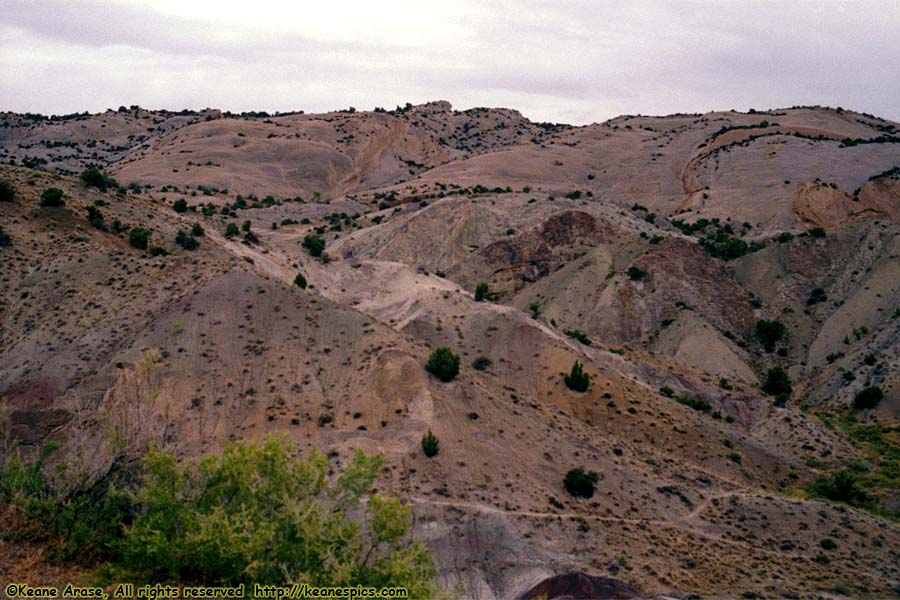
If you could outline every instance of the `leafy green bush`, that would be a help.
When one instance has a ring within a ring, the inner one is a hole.
[[[757,242],[748,243],[738,237],[734,237],[734,230],[731,224],[721,225],[718,219],[713,219],[709,222],[705,219],[700,219],[685,231],[685,225],[681,224],[682,231],[689,234],[711,223],[715,228],[714,232],[708,234],[698,241],[710,256],[727,261],[739,258],[750,252],[755,252],[763,248],[764,244]],[[672,221],[676,224],[681,222]]]
[[[43,207],[60,207],[66,203],[63,199],[64,194],[62,190],[54,187],[51,187],[44,190],[41,195],[40,206]]]
[[[627,271],[627,274],[630,279],[634,281],[639,281],[645,279],[647,276],[647,272],[641,269],[636,266],[630,266]]]
[[[567,387],[574,391],[583,393],[588,389],[590,382],[590,378],[588,374],[583,372],[582,364],[576,360],[569,374],[564,374],[564,382]]]
[[[82,171],[79,178],[86,187],[93,187],[105,192],[110,187],[116,188],[117,184],[115,180],[107,176],[95,167],[89,167]]]
[[[101,229],[105,229],[104,218],[102,213],[97,206],[93,205],[89,205],[86,207],[87,215],[88,213],[87,219],[90,224],[96,228]]]
[[[708,412],[712,407],[708,402],[700,398],[687,396],[676,396],[675,400],[680,403],[700,412]]]
[[[486,300],[484,299],[489,299],[489,287],[487,283],[479,283],[476,287],[474,295],[474,301],[479,302]]]
[[[228,223],[226,227],[225,234],[225,238],[230,238],[239,235],[240,231],[238,227],[235,223]]]
[[[810,236],[818,239],[826,237],[826,232],[823,228],[819,227],[815,227],[809,230]]]
[[[867,494],[859,488],[856,477],[846,470],[842,470],[833,474],[830,478],[825,476],[819,477],[809,487],[810,493],[837,502],[841,502],[858,506],[865,504],[868,500]]]
[[[15,196],[15,189],[13,185],[9,182],[5,180],[0,180],[0,202],[10,202],[14,200]]]
[[[307,281],[305,277],[304,277],[302,273],[297,273],[294,280],[294,285],[296,285],[302,289],[307,289]]]
[[[172,207],[174,211],[178,213],[182,213],[186,212],[188,207],[187,202],[184,198],[174,200]]]
[[[566,329],[562,332],[567,336],[574,339],[587,346],[591,346],[592,342],[585,333],[579,330],[574,330]]]
[[[361,497],[370,490],[383,464],[383,458],[358,452],[334,482],[329,482],[329,459],[314,449],[304,461],[293,458],[293,449],[283,439],[269,438],[259,444],[237,443],[227,445],[220,456],[208,456],[198,463],[178,463],[171,454],[154,450],[148,455],[143,485],[137,494],[141,511],[124,536],[122,568],[138,581],[176,581],[187,584],[232,585],[240,583],[283,584],[300,581],[316,586],[407,586],[410,597],[432,597],[438,593],[432,581],[435,570],[427,548],[406,538],[412,524],[411,508],[397,499],[373,494],[364,505]],[[352,521],[348,515],[364,513],[359,522]]]
[[[425,367],[427,371],[438,378],[441,382],[448,382],[453,380],[459,372],[460,359],[459,355],[455,354],[448,347],[439,347],[431,353]]]
[[[121,484],[128,484],[128,473],[114,472],[85,488],[78,488],[68,493],[62,493],[53,487],[45,476],[46,461],[57,449],[56,444],[49,444],[29,460],[11,452],[0,460],[0,498],[20,509],[27,518],[40,525],[39,533],[32,534],[39,541],[52,542],[52,556],[61,560],[99,561],[114,560],[120,556],[120,542],[125,526],[130,523],[134,511],[130,497]],[[65,463],[60,463],[58,469],[65,469]]]
[[[307,234],[302,241],[302,246],[308,253],[311,257],[318,257],[322,255],[325,247],[325,240],[317,235],[313,234]]]
[[[133,247],[138,249],[147,250],[149,239],[152,233],[150,229],[138,227],[133,227],[129,233],[129,244]]]
[[[169,251],[163,247],[157,246],[149,246],[148,252],[151,256],[156,257],[167,256],[169,255]]]
[[[200,245],[199,241],[192,235],[182,230],[178,230],[175,240],[175,243],[184,249],[189,251],[196,250]]]
[[[867,386],[855,395],[853,404],[855,409],[862,410],[876,408],[884,396],[882,389],[877,386]]]
[[[569,470],[566,474],[563,483],[569,494],[575,497],[591,498],[593,496],[597,482],[599,479],[598,473],[592,471],[587,472],[581,467]]]
[[[812,306],[819,303],[823,302],[827,300],[827,295],[823,288],[819,287],[812,290],[809,297],[806,302],[806,306]]]
[[[762,344],[766,352],[770,352],[774,351],[776,343],[783,339],[786,329],[783,323],[777,320],[770,321],[766,320],[759,320],[756,324],[756,336]]]
[[[777,405],[784,405],[790,398],[792,391],[792,384],[786,371],[780,365],[776,365],[768,370],[765,380],[761,388],[764,392],[774,397]]]
[[[197,237],[201,237],[205,235],[205,232],[202,226],[198,223],[193,223],[191,231],[191,235]]]
[[[439,450],[439,441],[436,436],[435,437],[430,429],[429,429],[426,435],[421,439],[421,444],[423,451],[428,458],[430,458],[438,454]]]
[[[12,245],[12,239],[10,235],[0,226],[0,247],[7,247]]]
[[[740,257],[746,254],[750,251],[750,247],[745,241],[735,237],[718,234],[714,236],[701,239],[700,243],[711,256],[725,260],[732,260]]]
[[[484,356],[479,356],[472,362],[472,367],[476,370],[483,371],[490,367],[492,361],[488,357]]]

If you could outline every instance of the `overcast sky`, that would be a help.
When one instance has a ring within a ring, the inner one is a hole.
[[[701,2],[551,0],[546,2],[491,0],[305,2],[172,0],[142,1],[0,0],[0,109],[60,114],[130,105],[171,109],[215,107],[234,111],[251,110],[316,112],[353,106],[362,110],[446,98],[457,108],[500,106],[515,108],[534,120],[584,124],[623,114],[660,114],[815,104],[842,106],[900,121],[900,1],[857,2],[743,2],[720,0]]]

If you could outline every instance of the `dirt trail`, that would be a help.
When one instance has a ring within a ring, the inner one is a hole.
[[[696,535],[712,542],[717,542],[745,552],[751,551],[777,557],[780,561],[787,558],[810,561],[814,560],[814,550],[809,554],[799,551],[792,552],[771,549],[746,541],[731,539],[715,532],[692,525],[690,522],[710,506],[713,500],[731,497],[758,497],[762,495],[749,492],[727,492],[711,496],[689,513],[680,517],[662,520],[589,515],[567,512],[554,513],[548,512],[509,510],[486,504],[474,502],[446,500],[437,500],[415,496],[408,499],[417,504],[467,509],[490,514],[537,518],[582,519],[587,521],[630,524],[640,526],[649,525],[683,531]],[[861,570],[874,578],[880,575],[877,571],[870,569],[863,569],[854,560],[853,568]]]
[[[693,520],[710,507],[713,501],[734,497],[757,497],[761,495],[751,492],[742,492],[732,491],[713,495],[706,498],[687,514],[669,519],[652,519],[617,517],[611,517],[568,512],[550,512],[509,510],[483,503],[462,501],[438,500],[420,497],[410,497],[411,501],[420,504],[428,504],[438,506],[447,506],[471,509],[494,514],[514,515],[541,518],[578,518],[606,522],[617,522],[637,524],[653,524],[676,527]]]
[[[469,509],[492,514],[508,515],[541,518],[570,518],[608,522],[614,522],[636,524],[652,524],[669,526],[674,524],[671,521],[633,518],[609,517],[562,512],[558,513],[515,510],[508,510],[491,505],[473,502],[436,500],[420,497],[411,497],[410,500],[415,503],[436,506],[443,506]]]

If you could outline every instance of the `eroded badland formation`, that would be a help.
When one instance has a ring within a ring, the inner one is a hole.
[[[0,393],[4,400],[5,452],[58,442],[58,454],[90,477],[102,477],[124,449],[160,445],[188,458],[216,451],[228,441],[284,431],[301,449],[316,445],[340,465],[358,448],[386,456],[378,488],[416,504],[414,535],[432,548],[444,586],[474,598],[517,598],[553,574],[577,573],[621,579],[644,595],[723,597],[891,597],[900,583],[900,124],[847,110],[815,107],[654,117],[625,116],[582,128],[533,122],[507,108],[455,111],[444,101],[392,111],[267,115],[149,111],[138,107],[58,119],[8,113],[0,114],[0,177],[16,188],[13,200],[0,203],[0,225],[8,236],[0,254]],[[57,581],[67,572],[28,544],[0,539],[3,578]],[[460,375],[445,384],[422,368],[432,350],[442,345],[461,355]],[[588,500],[568,495],[562,479],[575,466],[598,473],[596,492]],[[868,500],[846,503],[814,486],[847,472]],[[125,189],[88,187],[78,175],[96,165]],[[573,391],[562,380],[577,360],[591,377],[587,392]],[[154,255],[130,245],[134,228],[148,228]],[[41,194],[50,186],[63,190],[64,207],[41,207]],[[440,454],[427,459],[419,442],[430,428],[440,441]],[[325,240],[323,256],[313,257],[301,243],[310,234]],[[552,596],[586,583],[574,577],[543,590]],[[789,393],[770,380],[778,365],[789,375]],[[125,422],[113,448],[108,423]],[[206,234],[176,243],[197,223]],[[477,303],[472,292],[483,282],[490,293]]]

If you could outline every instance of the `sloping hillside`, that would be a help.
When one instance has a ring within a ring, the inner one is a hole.
[[[59,459],[90,482],[156,444],[187,458],[218,450],[228,441],[283,431],[303,449],[316,444],[340,465],[358,448],[386,455],[379,487],[415,504],[415,535],[433,548],[443,584],[473,598],[517,598],[556,574],[576,573],[617,578],[645,594],[734,596],[887,595],[898,582],[900,496],[894,459],[900,403],[900,155],[895,125],[870,116],[822,108],[624,118],[580,128],[532,123],[513,110],[481,109],[459,112],[439,102],[388,112],[266,116],[155,113],[138,109],[54,121],[8,114],[0,132],[1,178],[16,189],[10,202],[0,202],[0,222],[9,244],[0,247],[0,388],[8,453],[60,443]],[[869,500],[853,505],[830,502],[811,483],[848,469]],[[431,350],[445,345],[461,356],[460,374],[445,384],[423,369]],[[562,480],[576,466],[598,473],[596,491],[589,500],[569,495]],[[104,190],[88,187],[74,174],[95,163],[119,182]],[[562,378],[578,360],[591,378],[587,391],[570,390]],[[429,428],[440,439],[440,454],[427,459],[419,442]],[[855,402],[862,390],[878,388],[883,396],[871,408]],[[42,206],[42,193],[60,188],[64,206]],[[791,389],[770,386],[781,367]],[[321,257],[309,251],[314,235],[325,244]],[[587,585],[574,577],[544,585]],[[19,556],[0,540],[0,556]],[[148,228],[146,248],[133,235]]]

